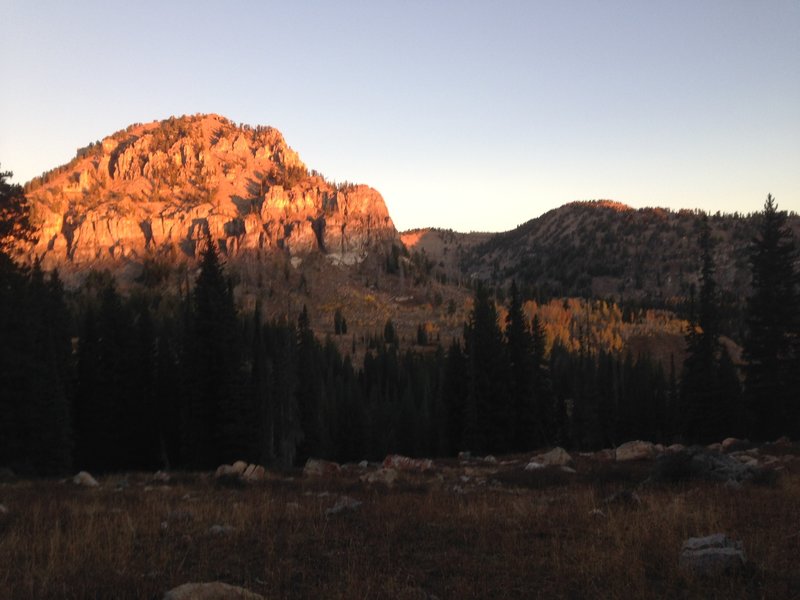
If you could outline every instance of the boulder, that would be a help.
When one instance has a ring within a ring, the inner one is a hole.
[[[263,596],[247,590],[243,588],[219,582],[212,582],[210,583],[187,583],[177,587],[169,591],[164,595],[163,600],[266,600]]]
[[[415,459],[400,455],[388,455],[384,460],[382,464],[383,468],[387,469],[391,468],[399,470],[412,471],[425,471],[433,468],[433,461],[430,459]]]
[[[639,460],[647,460],[655,458],[656,452],[654,445],[650,442],[638,440],[627,442],[616,448],[615,453],[615,460],[621,462]]]
[[[722,441],[721,446],[723,452],[728,453],[750,449],[751,445],[748,440],[743,440],[736,438],[732,437],[728,437]]]
[[[84,487],[98,487],[99,483],[86,471],[81,471],[72,478],[73,484]]]
[[[745,463],[740,455],[729,455],[710,451],[704,447],[694,446],[679,452],[665,454],[659,457],[653,470],[650,480],[656,482],[673,482],[687,480],[695,478],[726,482],[730,480],[736,482],[743,482],[751,479],[762,470],[745,454]]]
[[[542,469],[546,466],[542,463],[538,462],[532,459],[525,465],[524,470],[527,471],[533,471]]]
[[[242,475],[242,479],[249,482],[255,482],[262,481],[265,477],[266,473],[264,467],[259,465],[251,464],[250,463]]]
[[[546,453],[535,456],[532,460],[540,463],[546,466],[572,466],[574,463],[573,459],[566,450],[560,447],[556,447]]]
[[[232,468],[236,474],[241,475],[245,472],[248,467],[248,463],[240,460],[233,463]]]
[[[229,535],[235,532],[235,528],[229,525],[220,525],[216,524],[211,526],[208,530],[208,534],[214,536],[224,536]]]
[[[718,443],[713,443],[711,444],[710,444],[706,447],[708,451],[716,453],[720,453],[723,451],[722,444]]]
[[[684,542],[680,556],[679,564],[681,568],[699,576],[714,576],[733,573],[742,569],[746,563],[741,541],[733,541],[723,534],[719,533],[704,537],[690,538]]]
[[[365,474],[360,477],[360,481],[370,484],[375,484],[377,483],[386,485],[387,487],[391,487],[398,478],[399,474],[396,469],[388,468],[389,469],[382,468]]]
[[[235,468],[231,465],[220,465],[216,470],[214,475],[215,479],[223,479],[236,478],[239,474]]]
[[[616,457],[615,450],[613,449],[602,449],[592,454],[592,460],[600,462],[611,462],[615,461]]]
[[[676,443],[667,447],[665,450],[668,453],[678,453],[684,451],[686,448],[686,446],[682,444]]]
[[[152,481],[158,483],[165,484],[170,483],[171,479],[170,475],[166,472],[159,470],[152,476]]]
[[[362,502],[356,500],[348,496],[341,496],[334,505],[333,507],[329,508],[325,511],[325,516],[332,516],[347,511],[354,511],[362,505]]]
[[[341,472],[341,466],[337,463],[319,459],[309,458],[306,462],[303,471],[303,475],[307,477],[317,477],[335,475]]]

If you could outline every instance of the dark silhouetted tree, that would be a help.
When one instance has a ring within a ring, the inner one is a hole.
[[[773,197],[768,195],[761,217],[760,230],[752,245],[751,258],[753,291],[747,305],[747,333],[744,344],[747,407],[754,418],[751,434],[760,439],[773,439],[783,434],[800,435],[800,395],[798,389],[800,322],[800,296],[798,292],[798,275],[795,269],[797,255],[793,235],[787,224],[787,214],[780,211]]]

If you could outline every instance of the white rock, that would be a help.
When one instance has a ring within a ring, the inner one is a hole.
[[[534,460],[531,460],[524,468],[525,471],[532,471],[541,469],[545,467],[545,465],[541,463]]]
[[[163,600],[266,600],[263,596],[249,591],[243,588],[219,582],[212,582],[210,583],[187,583],[177,587],[169,591],[164,595]]]
[[[234,468],[232,465],[220,465],[217,469],[214,476],[216,479],[232,477],[238,477],[239,473]]]
[[[235,532],[235,528],[229,525],[212,525],[208,530],[208,534],[216,536],[222,536],[231,534]]]
[[[247,468],[242,475],[242,479],[246,481],[253,482],[262,481],[265,477],[265,470],[263,466],[259,465],[251,464]]]
[[[336,515],[345,511],[353,511],[359,508],[363,503],[348,496],[341,496],[334,505],[333,507],[329,508],[324,512],[326,516]]]
[[[311,477],[315,477],[338,474],[341,470],[341,466],[337,463],[318,459],[309,458],[304,467],[303,472],[304,476]]]
[[[650,442],[639,440],[627,442],[616,448],[615,455],[617,461],[621,462],[625,461],[642,460],[655,458],[656,452],[654,445]]]
[[[163,483],[165,484],[170,482],[171,478],[169,474],[166,472],[159,470],[153,475],[152,479],[154,482]]]
[[[681,553],[679,563],[682,568],[702,576],[716,576],[721,574],[734,572],[744,567],[746,561],[741,542],[732,540],[723,534],[716,534],[700,538],[691,538],[684,542]]]
[[[76,485],[87,487],[98,487],[99,483],[86,471],[81,471],[73,477],[72,482]]]
[[[370,484],[381,483],[391,488],[399,476],[399,474],[396,469],[386,469],[382,468],[365,474],[360,477],[360,481]]]
[[[533,457],[533,461],[538,462],[546,466],[572,466],[574,462],[572,458],[567,451],[560,447],[556,447],[546,453]]]

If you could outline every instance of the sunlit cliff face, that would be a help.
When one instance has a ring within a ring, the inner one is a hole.
[[[199,241],[209,234],[229,257],[248,251],[279,249],[294,255],[317,250],[339,257],[344,262],[358,262],[371,247],[395,240],[398,236],[380,193],[364,185],[332,185],[316,172],[309,171],[278,130],[268,127],[238,126],[218,115],[200,115],[131,126],[79,151],[75,160],[30,182],[26,189],[39,242],[26,250],[30,258],[41,258],[45,266],[139,259],[155,252],[195,257]]]

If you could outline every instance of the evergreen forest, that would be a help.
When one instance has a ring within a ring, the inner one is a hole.
[[[686,333],[686,359],[666,365],[646,355],[612,349],[572,348],[557,341],[547,348],[542,322],[526,317],[520,292],[514,282],[503,294],[503,319],[498,310],[501,301],[486,287],[476,283],[472,309],[459,338],[430,344],[421,328],[416,345],[399,341],[390,322],[370,336],[352,337],[352,347],[363,347],[363,360],[358,364],[331,339],[320,339],[305,307],[294,319],[264,322],[259,305],[247,314],[237,310],[220,251],[211,239],[206,241],[197,278],[176,298],[145,291],[123,296],[109,272],[91,272],[79,290],[66,291],[57,272],[19,264],[4,250],[0,254],[0,465],[20,474],[55,476],[78,468],[96,471],[212,468],[238,459],[287,469],[314,456],[339,461],[380,460],[390,452],[413,456],[452,456],[465,449],[480,455],[522,452],[550,445],[586,450],[614,446],[635,438],[659,442],[710,443],[731,435],[766,441],[782,435],[800,437],[800,296],[795,243],[773,198],[769,196],[761,214],[761,229],[751,248],[752,292],[747,301],[743,363],[735,364],[720,338],[718,299],[708,226],[701,231],[700,284]],[[2,176],[3,227],[24,225],[23,194]],[[336,334],[347,335],[346,314],[336,313]]]

